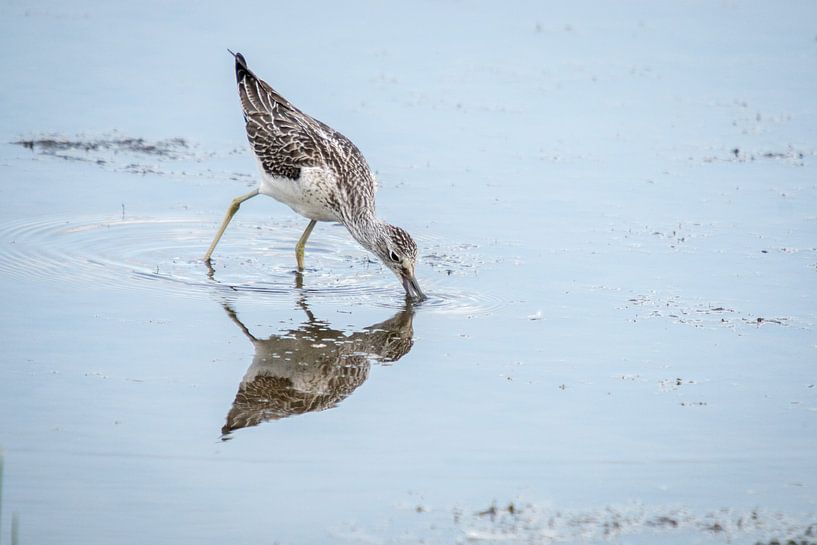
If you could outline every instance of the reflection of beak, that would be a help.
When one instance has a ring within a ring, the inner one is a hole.
[[[420,301],[427,299],[427,296],[422,292],[416,279],[410,271],[402,270],[401,275],[402,283],[406,293],[406,296],[410,298],[415,298]]]

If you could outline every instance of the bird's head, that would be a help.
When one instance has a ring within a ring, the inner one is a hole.
[[[411,236],[404,230],[398,227],[384,223],[384,231],[372,250],[381,260],[400,280],[408,297],[420,300],[426,299],[425,295],[421,290],[415,276],[415,265],[417,257],[417,247]]]

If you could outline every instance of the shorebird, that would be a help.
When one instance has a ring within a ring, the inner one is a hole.
[[[359,149],[344,135],[301,111],[250,70],[242,54],[230,52],[234,57],[237,85],[248,137],[262,175],[259,186],[251,192],[234,198],[203,260],[209,264],[211,256],[227,226],[243,202],[260,194],[271,196],[310,220],[295,248],[298,271],[304,270],[304,245],[318,221],[333,221],[343,224],[355,240],[381,260],[401,281],[407,297],[421,299],[425,298],[415,277],[417,245],[407,232],[378,218],[375,213],[375,197],[376,185],[373,173]]]

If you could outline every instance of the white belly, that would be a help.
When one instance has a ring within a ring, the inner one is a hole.
[[[334,176],[328,171],[322,168],[314,167],[301,168],[301,176],[296,181],[288,178],[271,176],[262,170],[262,179],[259,189],[260,193],[270,196],[287,205],[297,213],[309,219],[320,221],[340,221],[329,204],[331,196],[336,193]]]

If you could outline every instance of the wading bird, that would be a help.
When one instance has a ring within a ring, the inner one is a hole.
[[[260,194],[271,196],[310,220],[295,248],[298,271],[304,270],[304,245],[318,221],[334,221],[343,224],[355,240],[376,256],[399,278],[408,297],[425,299],[415,276],[417,245],[407,232],[378,218],[375,213],[375,198],[376,184],[373,174],[361,152],[347,137],[298,109],[252,72],[241,54],[229,52],[234,55],[239,96],[244,116],[248,138],[261,171],[261,182],[254,191],[234,198],[204,258],[207,263],[227,226],[243,202]]]

